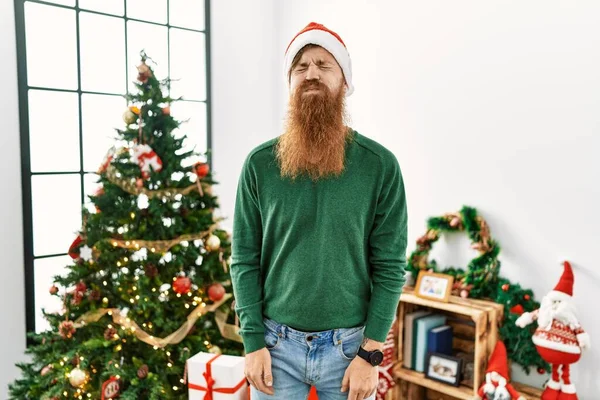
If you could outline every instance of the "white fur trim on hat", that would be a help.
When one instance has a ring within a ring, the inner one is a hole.
[[[572,299],[573,298],[569,295],[565,293],[560,291],[553,290],[546,294],[547,298],[554,301],[571,301]]]
[[[327,31],[320,29],[311,29],[300,34],[292,41],[285,55],[284,70],[286,82],[289,82],[289,72],[293,61],[297,53],[304,47],[309,44],[314,44],[319,46],[331,53],[341,67],[345,80],[347,88],[345,95],[350,96],[354,90],[352,83],[352,69],[350,56],[345,46],[334,35]]]

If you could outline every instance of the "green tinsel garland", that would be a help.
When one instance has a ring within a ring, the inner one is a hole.
[[[505,310],[503,322],[500,328],[500,334],[507,348],[509,359],[520,364],[528,374],[533,366],[540,373],[549,370],[549,365],[539,356],[531,339],[533,333],[538,323],[531,324],[529,329],[518,328],[514,323],[522,312],[529,312],[539,308],[539,303],[535,301],[532,290],[522,288],[499,275],[501,262],[497,258],[500,251],[500,245],[491,238],[487,223],[479,216],[473,207],[464,206],[459,213],[447,213],[442,216],[430,218],[427,223],[428,231],[417,240],[417,249],[409,256],[407,268],[416,279],[420,270],[429,270],[454,276],[455,280],[453,294],[479,299],[487,299],[503,305]],[[433,245],[443,232],[467,232],[474,248],[481,254],[469,262],[466,269],[450,267],[441,269],[435,260],[429,260],[429,253]]]

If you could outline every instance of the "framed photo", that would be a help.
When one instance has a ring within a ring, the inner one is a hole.
[[[462,364],[463,360],[459,358],[437,353],[429,353],[427,356],[425,371],[425,376],[430,379],[455,386],[459,386],[461,380]]]
[[[415,289],[415,294],[420,297],[443,302],[448,302],[454,281],[454,277],[450,275],[440,274],[424,271],[420,271],[417,279],[417,283]]]

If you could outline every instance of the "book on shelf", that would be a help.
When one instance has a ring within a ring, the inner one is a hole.
[[[432,314],[429,312],[424,310],[420,310],[405,315],[404,320],[404,328],[403,359],[403,366],[406,368],[412,369],[414,364],[413,362],[414,346],[414,331],[415,323],[419,318]]]
[[[424,372],[428,346],[428,332],[432,329],[445,325],[447,317],[445,315],[435,314],[431,314],[417,319],[413,334],[414,335],[413,342],[413,363],[414,369],[418,372]]]
[[[448,355],[452,355],[453,347],[453,330],[451,326],[447,325],[444,325],[430,330],[429,329],[427,342],[428,348],[428,352],[432,353],[436,353]]]

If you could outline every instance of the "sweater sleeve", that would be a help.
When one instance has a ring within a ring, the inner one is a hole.
[[[245,161],[239,178],[235,202],[232,241],[232,261],[230,269],[235,300],[235,309],[240,321],[240,330],[246,354],[250,353],[265,347],[263,317],[262,311],[263,305],[263,287],[261,279],[261,263],[262,226],[255,173],[250,164],[250,154]]]
[[[406,251],[407,243],[407,209],[404,186],[401,171],[395,156],[391,153],[383,173],[383,180],[378,198],[375,218],[369,237],[369,261],[372,271],[372,290],[364,336],[379,342],[385,342],[388,333],[394,320],[400,296],[405,280]]]

